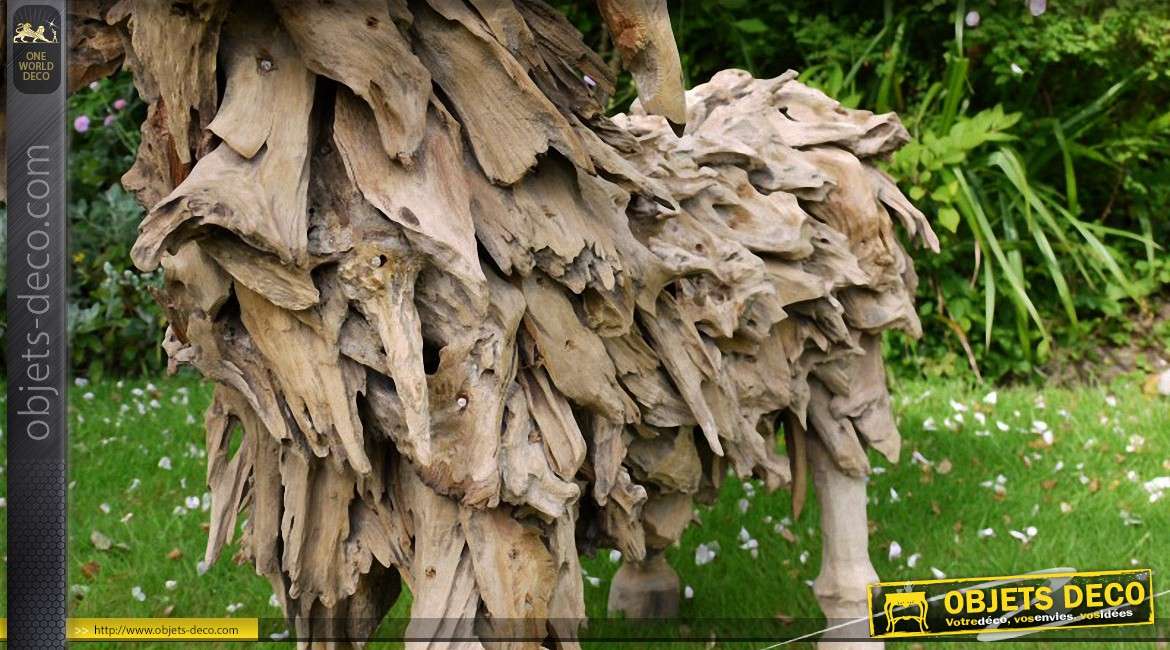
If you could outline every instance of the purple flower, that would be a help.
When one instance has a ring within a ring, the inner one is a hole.
[[[120,98],[115,100],[113,104],[114,109],[119,111],[125,109],[127,105],[127,100]]]
[[[90,124],[90,118],[86,115],[80,115],[73,121],[73,126],[76,132],[81,133],[88,131]]]
[[[981,23],[981,17],[979,12],[972,10],[967,13],[965,17],[965,23],[967,27],[973,28],[977,27]]]
[[[115,122],[117,116],[110,114],[104,118],[103,122],[103,126],[108,127]]]
[[[1032,16],[1039,16],[1046,12],[1047,4],[1046,0],[1029,0],[1029,10]]]

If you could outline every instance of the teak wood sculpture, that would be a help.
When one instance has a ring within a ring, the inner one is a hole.
[[[825,559],[813,589],[829,619],[865,616],[865,585],[876,578],[868,557],[865,490],[868,446],[894,460],[900,450],[880,357],[880,333],[892,328],[918,335],[913,264],[894,234],[894,217],[909,236],[938,249],[926,220],[874,163],[909,138],[896,117],[848,109],[797,81],[793,71],[766,81],[732,69],[685,93],[665,0],[599,0],[599,9],[642,97],[627,116],[603,114],[615,75],[563,17],[539,0],[277,0],[262,2],[77,2],[72,41],[75,87],[126,65],[149,108],[137,161],[122,180],[149,210],[132,253],[141,270],[165,269],[166,348],[173,364],[191,364],[217,385],[206,421],[212,513],[206,561],[215,561],[243,522],[238,554],[269,580],[299,638],[327,647],[367,639],[406,583],[413,597],[409,633],[419,647],[504,647],[572,647],[585,613],[579,551],[617,547],[627,562],[611,590],[611,608],[633,615],[669,614],[673,574],[661,558],[728,473],[761,478],[770,489],[791,486],[798,511],[810,471],[820,503]],[[531,641],[491,642],[502,629]]]

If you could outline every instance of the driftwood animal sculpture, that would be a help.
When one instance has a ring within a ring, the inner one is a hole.
[[[908,140],[896,117],[846,109],[787,74],[763,81],[729,70],[685,94],[664,0],[599,0],[599,7],[642,98],[629,114],[607,119],[602,109],[615,82],[610,70],[563,17],[538,0],[163,2],[126,0],[77,17],[78,80],[104,74],[122,56],[149,108],[137,161],[122,180],[149,209],[132,254],[140,269],[165,269],[166,348],[173,364],[191,364],[217,386],[206,420],[212,514],[206,560],[215,561],[243,522],[239,555],[269,579],[299,638],[324,645],[367,639],[406,583],[412,595],[410,636],[419,647],[479,646],[503,635],[515,647],[573,647],[585,612],[579,551],[616,546],[627,560],[610,596],[618,610],[654,613],[646,595],[671,584],[660,552],[681,537],[697,501],[714,495],[727,471],[793,490],[798,509],[810,468],[821,507],[826,559],[813,589],[830,619],[865,615],[865,585],[876,577],[868,559],[864,480],[868,446],[893,459],[899,450],[880,358],[880,332],[894,327],[917,335],[912,261],[895,237],[892,214],[910,237],[938,246],[926,221],[874,162]]]

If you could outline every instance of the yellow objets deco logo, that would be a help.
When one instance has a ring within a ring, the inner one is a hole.
[[[895,592],[885,594],[883,610],[886,620],[886,633],[893,632],[898,621],[903,620],[909,620],[917,623],[919,632],[925,632],[929,630],[926,615],[929,605],[925,592]]]
[[[870,637],[882,638],[968,634],[973,635],[1019,635],[1037,631],[1058,632],[1081,639],[1093,638],[1072,629],[1149,625],[1154,623],[1154,596],[1152,572],[1148,569],[1090,571],[1038,572],[1023,575],[889,582],[870,584],[868,590]]]

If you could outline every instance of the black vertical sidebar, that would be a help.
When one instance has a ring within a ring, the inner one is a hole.
[[[6,43],[7,267],[7,442],[8,464],[7,589],[8,643],[11,648],[64,648],[66,639],[66,406],[67,365],[66,314],[66,65],[63,45],[67,39],[65,0],[7,1]]]

